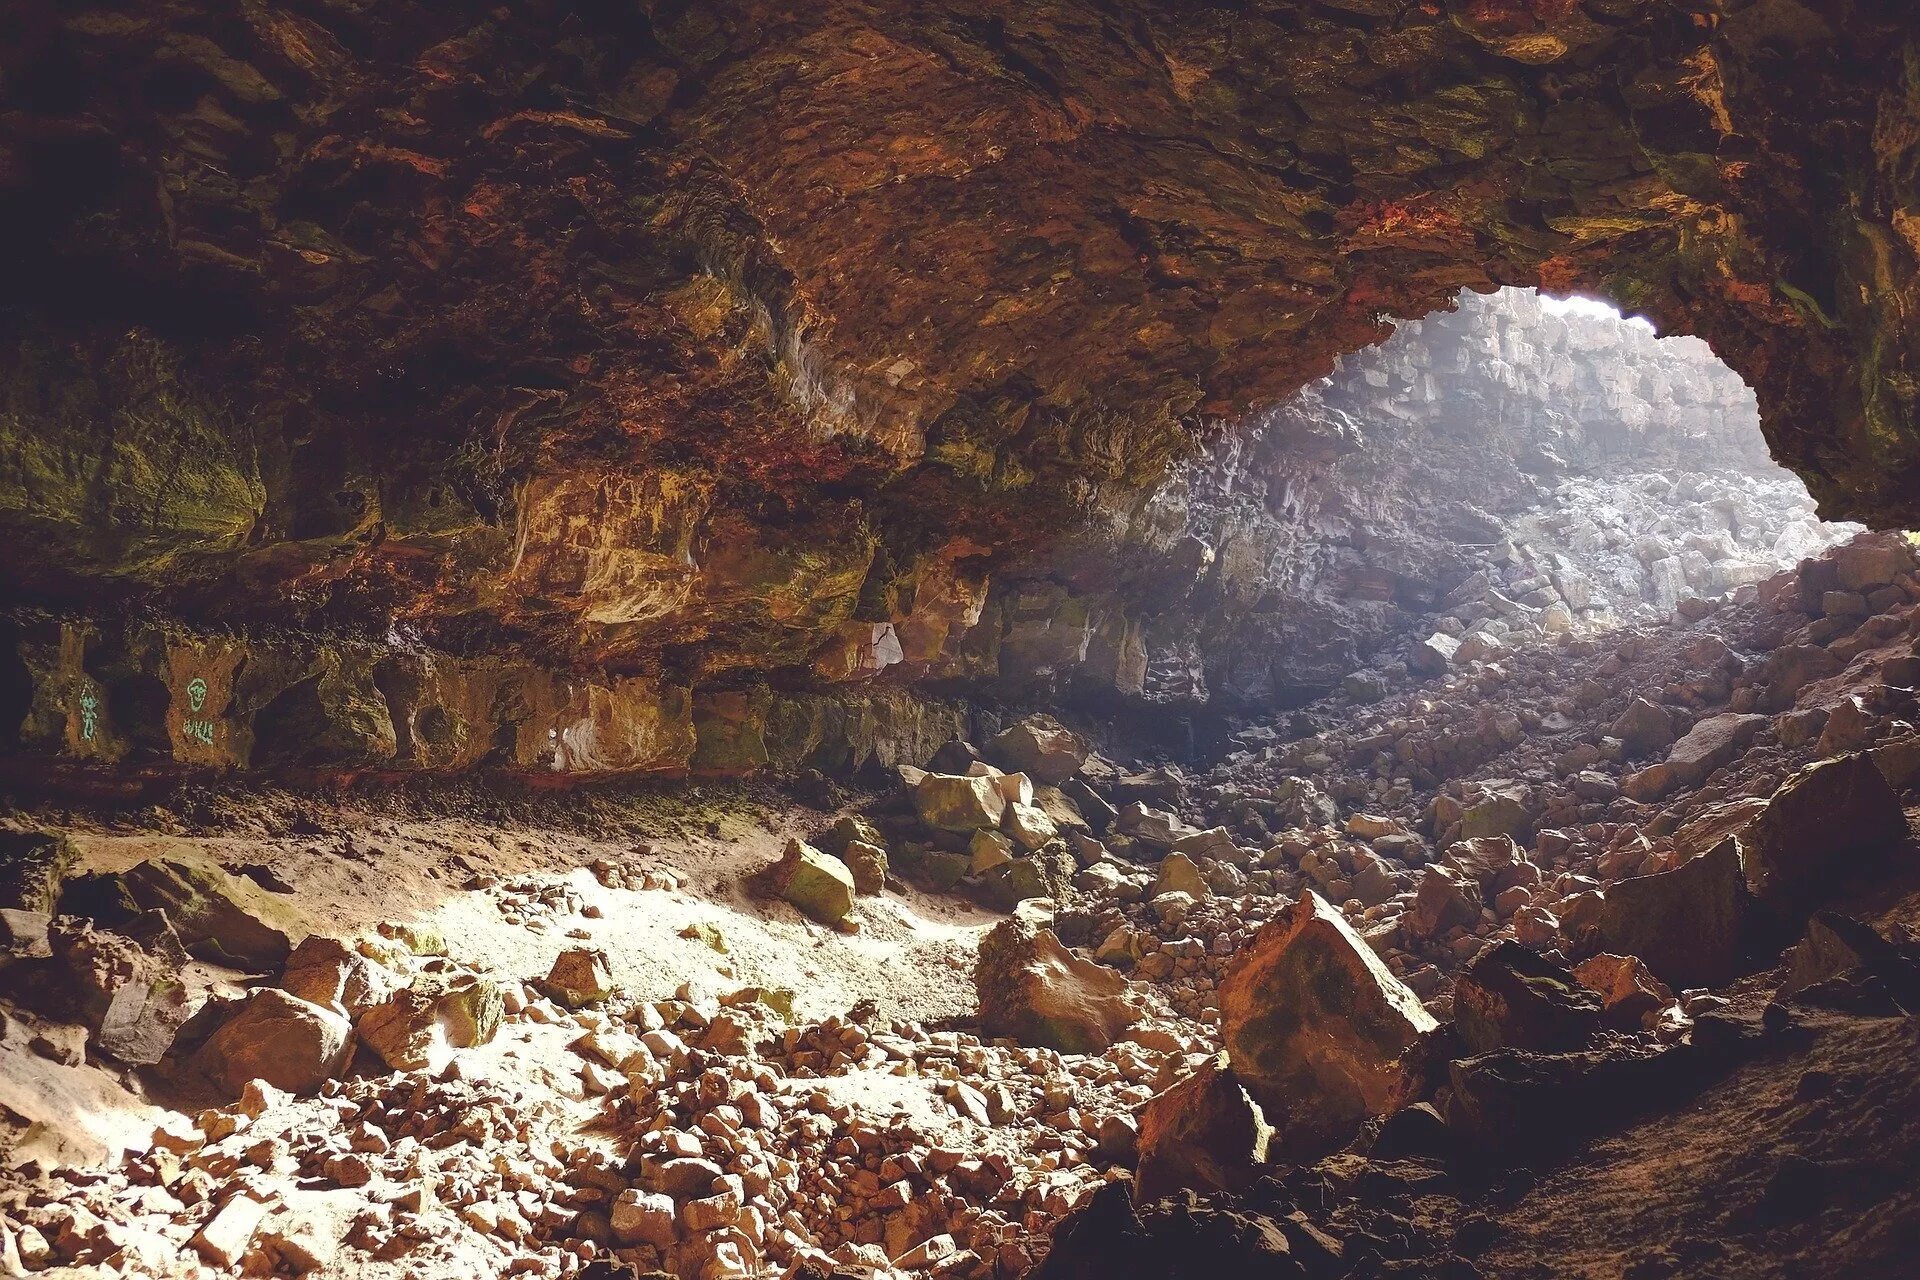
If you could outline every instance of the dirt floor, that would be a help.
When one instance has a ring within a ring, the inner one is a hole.
[[[871,1000],[885,1017],[933,1024],[972,1015],[972,963],[980,935],[998,918],[953,897],[923,893],[911,887],[861,901],[856,932],[843,932],[812,923],[787,903],[751,894],[750,876],[777,858],[787,840],[827,826],[833,815],[802,806],[772,787],[730,785],[524,793],[508,800],[474,786],[341,796],[225,791],[184,793],[177,810],[163,805],[116,821],[78,813],[58,816],[79,855],[78,872],[116,872],[153,857],[200,855],[277,891],[320,932],[350,937],[402,926],[438,933],[453,959],[531,982],[545,975],[561,949],[582,944],[604,947],[618,986],[644,1000],[759,986],[791,990],[795,1018],[817,1021]],[[0,1104],[28,1118],[61,1117],[104,1140],[142,1147],[158,1115],[117,1073],[98,1065],[62,1066],[31,1050],[23,1033],[0,1040]],[[564,1052],[543,1064],[536,1047],[503,1039],[476,1052],[537,1075],[567,1065]],[[187,972],[202,990],[238,989],[247,976],[195,961]],[[656,887],[611,887],[595,875],[595,866],[617,868]]]

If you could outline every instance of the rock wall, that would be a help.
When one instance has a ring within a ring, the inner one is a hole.
[[[1215,422],[1261,411],[1465,288],[1582,286],[1709,339],[1760,392],[1775,446],[1829,506],[1892,522],[1916,510],[1920,203],[1913,15],[1901,2],[1306,0],[1207,8],[1179,2],[564,5],[405,0],[379,5],[133,0],[110,13],[28,0],[8,8],[0,62],[0,591],[60,611],[148,609],[193,623],[410,640],[476,660],[492,653],[686,686],[880,665],[997,667],[994,655],[945,651],[980,582],[1097,511],[1126,507]],[[1031,622],[1051,609],[1045,594],[1014,602],[1013,648],[1042,666],[1081,644],[1124,681],[1180,638]],[[1284,449],[1324,449],[1313,415],[1281,415]],[[1180,686],[1178,658],[1152,661],[1154,688]],[[1260,688],[1252,671],[1208,682]]]
[[[1752,394],[1697,341],[1658,341],[1640,324],[1546,311],[1530,292],[1463,297],[1458,313],[1415,324],[1269,415],[1219,430],[1210,449],[1135,496],[1097,512],[1092,532],[997,576],[972,546],[925,557],[909,581],[874,587],[883,552],[829,506],[803,516],[812,532],[797,544],[743,523],[690,559],[712,493],[663,473],[639,481],[616,471],[523,492],[521,545],[495,590],[538,598],[592,594],[599,623],[611,628],[670,624],[705,638],[703,663],[626,675],[519,651],[435,647],[404,624],[377,638],[23,612],[12,627],[11,723],[26,753],[115,764],[386,770],[500,768],[574,774],[822,769],[837,774],[922,759],[949,736],[964,736],[976,705],[1090,699],[1104,704],[1221,712],[1284,704],[1321,692],[1436,628],[1498,645],[1544,627],[1591,628],[1668,613],[1682,601],[1753,581],[1844,534],[1817,522],[1802,487],[1767,459]],[[733,584],[729,619],[698,601],[722,578]]]

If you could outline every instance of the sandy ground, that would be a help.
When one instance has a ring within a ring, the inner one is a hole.
[[[755,986],[792,990],[798,1020],[819,1020],[871,999],[885,1016],[934,1023],[972,1015],[972,963],[978,940],[998,917],[911,888],[857,901],[851,934],[815,925],[786,903],[752,896],[751,875],[777,858],[789,838],[817,832],[833,819],[764,788],[700,787],[677,792],[605,790],[574,800],[566,793],[539,794],[502,816],[487,799],[382,797],[219,796],[185,821],[149,810],[132,819],[148,829],[129,834],[83,817],[42,823],[67,829],[85,871],[118,871],[151,857],[190,854],[286,887],[313,931],[351,938],[394,924],[438,931],[453,958],[524,982],[543,977],[561,949],[586,944],[606,950],[616,982],[641,999],[669,999],[685,986],[707,996]],[[86,1149],[54,1140],[54,1128],[111,1147],[143,1148],[161,1112],[141,1100],[135,1081],[104,1066],[61,1066],[28,1048],[36,1022],[18,1017],[0,1044],[0,1106],[49,1125],[39,1149],[66,1162]],[[476,1068],[529,1078],[566,1077],[557,1087],[577,1093],[577,1060],[523,1029],[478,1052]],[[608,888],[591,869],[597,862],[634,872],[665,871],[680,882],[679,889]],[[920,1104],[888,1080],[874,1085],[878,1111]],[[243,986],[248,977],[196,965],[193,986]]]

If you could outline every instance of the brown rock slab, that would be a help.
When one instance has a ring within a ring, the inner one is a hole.
[[[855,879],[847,864],[797,839],[790,839],[781,859],[766,870],[767,884],[772,893],[786,900],[812,919],[824,924],[837,925],[852,911],[856,888]]]
[[[355,1017],[391,992],[394,977],[384,969],[337,938],[316,934],[304,938],[288,958],[280,986],[291,994],[315,1004],[340,1007]]]
[[[1009,1036],[1023,1044],[1079,1053],[1100,1053],[1145,1015],[1145,1005],[1122,974],[1068,950],[1050,928],[1041,928],[1025,917],[1015,916],[996,925],[982,941],[974,974],[982,1026],[988,1034]]]
[[[309,1094],[344,1069],[352,1050],[352,1026],[344,1016],[274,988],[263,988],[250,993],[193,1054],[193,1066],[231,1096],[238,1096],[248,1082],[257,1078],[294,1094]]]
[[[538,985],[541,990],[563,1006],[576,1009],[605,1000],[612,991],[612,978],[607,955],[602,949],[578,946],[564,949],[556,957],[547,975]]]
[[[1640,958],[1603,952],[1587,958],[1574,968],[1574,975],[1581,984],[1602,997],[1603,1020],[1608,1026],[1624,1030],[1649,1029],[1662,1011],[1674,1003],[1673,993]]]
[[[927,773],[912,788],[913,799],[922,822],[933,829],[965,833],[981,829],[997,829],[1000,825],[1008,802],[992,777]]]
[[[1245,1191],[1266,1169],[1273,1129],[1234,1073],[1224,1052],[1208,1060],[1199,1070],[1152,1098],[1141,1113],[1138,1141],[1139,1156],[1135,1182],[1137,1199],[1145,1202],[1186,1189],[1204,1193]]]
[[[1595,994],[1578,983],[1573,972],[1514,942],[1506,940],[1479,954],[1454,986],[1453,1005],[1456,1031],[1471,1053],[1486,1053],[1505,1047],[1555,1054],[1586,1046],[1599,1027],[1602,1004]]]
[[[193,1247],[209,1261],[223,1267],[235,1267],[241,1262],[255,1233],[272,1206],[243,1192],[230,1197],[192,1239]]]
[[[1026,718],[987,741],[985,749],[986,758],[1008,770],[1026,773],[1037,783],[1048,786],[1058,786],[1077,773],[1091,752],[1087,741],[1049,716],[1035,715]]]
[[[1672,787],[1698,785],[1742,751],[1768,722],[1768,717],[1756,714],[1725,713],[1704,719],[1696,724],[1673,745],[1665,761]]]
[[[1408,933],[1417,940],[1436,937],[1455,927],[1471,927],[1480,922],[1482,899],[1476,881],[1463,873],[1448,866],[1430,865],[1422,870],[1415,899],[1403,918]]]
[[[490,980],[469,974],[424,976],[368,1009],[354,1025],[363,1043],[394,1070],[439,1069],[455,1050],[487,1043],[497,1034],[504,1012],[504,996],[499,986]]]
[[[1835,883],[1881,867],[1897,855],[1910,852],[1912,838],[1900,800],[1868,754],[1851,754],[1813,764],[1786,781],[1742,836],[1746,877],[1753,894],[1779,919],[1802,919],[1831,893]]]
[[[1280,1133],[1280,1150],[1291,1158],[1326,1153],[1350,1138],[1366,1118],[1384,1112],[1392,1098],[1401,1055],[1436,1021],[1334,909],[1310,890],[1262,928],[1234,960],[1219,988],[1223,1041],[1237,1075]]]
[[[147,860],[118,877],[125,894],[143,910],[164,910],[182,944],[194,956],[259,972],[277,972],[289,958],[295,938],[306,932],[298,915],[284,903],[246,878],[232,875],[213,863],[195,858],[173,857]]]
[[[1598,933],[1607,951],[1640,957],[1660,980],[1676,988],[1723,986],[1743,971],[1751,904],[1742,867],[1741,843],[1731,836],[1709,851],[1669,871],[1620,881],[1607,890],[1599,912]]]

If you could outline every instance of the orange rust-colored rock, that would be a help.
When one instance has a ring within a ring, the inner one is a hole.
[[[1310,890],[1267,924],[1235,959],[1220,987],[1222,1036],[1235,1072],[1277,1130],[1279,1149],[1291,1158],[1309,1158],[1340,1146],[1368,1117],[1381,1113],[1392,1100],[1400,1057],[1436,1022],[1412,991],[1399,981],[1335,909]]]

